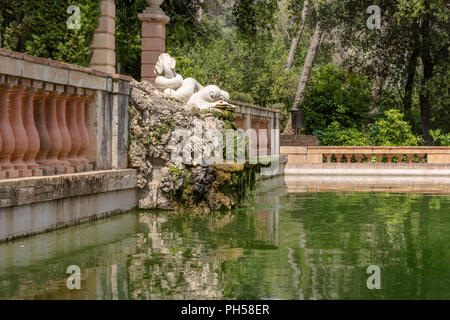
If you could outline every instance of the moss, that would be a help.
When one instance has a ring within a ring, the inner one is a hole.
[[[182,171],[178,166],[172,165],[169,168],[169,173],[173,176],[174,176],[178,177],[182,175]]]
[[[175,122],[173,118],[171,117],[170,117],[164,121],[153,128],[151,128],[151,132],[147,132],[147,137],[146,144],[152,144],[156,145],[161,143],[161,140],[164,135],[172,130],[175,126]]]
[[[170,166],[169,171],[177,183],[181,179],[183,179],[183,184],[179,190],[171,190],[168,195],[174,207],[179,208],[199,210],[216,210],[214,211],[228,210],[236,207],[251,196],[251,191],[256,187],[256,174],[262,165],[258,164],[218,164],[213,166],[214,170],[214,180],[206,193],[196,193],[192,179],[192,169],[188,168],[183,172],[177,166]]]
[[[135,114],[134,109],[133,110],[132,106],[129,105],[128,108],[128,113],[131,119]]]

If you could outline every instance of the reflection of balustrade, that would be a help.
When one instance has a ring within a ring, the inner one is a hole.
[[[281,154],[288,154],[288,164],[317,163],[354,163],[377,164],[385,163],[390,164],[411,163],[450,163],[450,147],[333,147],[324,147],[282,147]]]
[[[9,76],[5,75],[0,78],[0,178],[27,177],[27,176],[59,173],[80,172],[93,169],[86,156],[89,145],[88,132],[85,120],[85,116],[87,103],[94,91],[67,86]]]

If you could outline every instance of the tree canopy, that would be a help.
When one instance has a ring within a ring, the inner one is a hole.
[[[448,144],[447,136],[450,131],[449,83],[449,3],[445,0],[250,0],[165,0],[161,7],[171,19],[167,27],[166,51],[177,59],[177,71],[185,77],[193,77],[203,84],[213,83],[230,92],[231,97],[282,111],[283,126],[287,123],[292,107],[304,109],[307,126],[304,132],[325,137],[323,133],[336,128],[351,137],[370,137],[366,142],[381,144],[400,144],[416,142],[420,144]],[[90,56],[89,45],[98,20],[100,0],[69,0],[53,1],[50,5],[44,0],[5,0],[0,3],[0,34],[2,47],[57,60],[88,66]],[[116,54],[121,73],[140,79],[141,47],[141,23],[137,17],[147,6],[146,0],[116,0]],[[82,25],[81,30],[68,30],[65,26],[68,15],[65,8],[75,3],[81,7]],[[410,132],[414,139],[408,133],[389,141],[372,138],[380,124]],[[356,139],[332,139],[332,134],[321,143],[328,144],[350,143]],[[379,19],[379,26],[369,27]],[[379,17],[373,8],[379,8]]]

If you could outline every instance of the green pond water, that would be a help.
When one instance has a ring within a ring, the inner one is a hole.
[[[280,186],[256,195],[245,207],[230,213],[212,214],[196,214],[185,212],[136,211],[106,219],[0,245],[0,299],[450,299],[450,194],[422,194],[371,192],[314,192],[288,193]],[[81,290],[69,290],[66,283],[69,276],[66,271],[70,265],[79,265],[81,272]],[[369,265],[379,266],[381,289],[368,289],[367,284]]]

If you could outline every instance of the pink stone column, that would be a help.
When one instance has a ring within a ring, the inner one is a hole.
[[[1,85],[0,88],[0,133],[2,137],[2,147],[0,153],[0,166],[1,170],[7,170],[14,169],[10,161],[11,154],[12,154],[15,148],[15,141],[13,132],[9,121],[8,110],[8,93],[12,85]]]
[[[33,112],[33,97],[37,90],[33,88],[26,88],[23,93],[22,98],[22,103],[23,121],[28,141],[28,147],[26,152],[24,156],[24,161],[29,169],[37,169],[39,166],[35,160],[36,156],[39,151],[40,147],[39,135],[35,124]]]
[[[58,154],[58,158],[65,167],[70,167],[70,163],[67,158],[68,155],[71,149],[71,137],[67,126],[66,115],[66,106],[69,96],[66,92],[65,94],[59,96],[56,101],[57,117],[58,126],[60,130],[62,141],[61,149]]]
[[[46,126],[45,113],[45,99],[49,92],[44,91],[40,91],[33,97],[34,107],[34,118],[36,126],[39,136],[40,144],[40,148],[38,153],[36,157],[36,161],[39,165],[44,166],[48,166],[52,164],[47,161],[47,154],[51,147],[51,139],[48,131]]]
[[[155,77],[154,68],[160,54],[165,52],[165,41],[166,33],[165,26],[171,19],[161,10],[160,6],[164,0],[147,0],[147,2],[150,6],[143,13],[138,15],[138,17],[142,22],[142,46],[141,69],[141,76],[142,80],[146,80],[154,83]]]
[[[78,95],[73,95],[67,100],[66,111],[66,115],[67,125],[71,139],[71,148],[68,155],[68,160],[72,165],[76,165],[81,164],[81,162],[78,156],[81,146],[81,140],[80,131],[78,127],[77,120],[77,101],[80,96]]]
[[[77,104],[77,124],[79,129],[81,140],[81,144],[80,149],[78,155],[79,160],[80,159],[81,163],[85,164],[90,163],[86,156],[86,152],[88,148],[89,142],[88,132],[85,121],[85,117],[87,96],[83,96],[78,99]]]
[[[115,5],[114,0],[103,0],[101,4],[101,14],[98,27],[95,31],[91,47],[93,49],[93,53],[90,65],[91,68],[112,74],[115,74],[115,66],[116,62],[115,51]]]
[[[45,101],[45,117],[46,127],[48,131],[50,138],[50,147],[47,154],[47,162],[54,166],[61,166],[64,164],[58,159],[58,155],[62,147],[62,138],[59,127],[57,122],[56,103],[58,95],[58,92],[51,92],[47,97]]]
[[[0,166],[1,170],[8,170],[6,176],[11,178],[19,174],[15,171],[15,175],[11,170],[13,169],[10,159],[15,147],[15,143],[14,134],[12,130],[11,125],[9,122],[8,109],[8,93],[12,86],[8,84],[0,85],[0,133],[2,137],[2,148],[0,151]]]
[[[10,104],[9,113],[9,117],[12,130],[14,135],[15,143],[15,147],[10,159],[14,169],[27,169],[27,166],[24,161],[24,156],[28,148],[28,141],[27,136],[23,122],[22,111],[22,93],[25,87],[21,86],[15,86],[10,90],[9,95]],[[29,174],[21,174],[21,176],[27,175],[31,175],[31,171]]]

